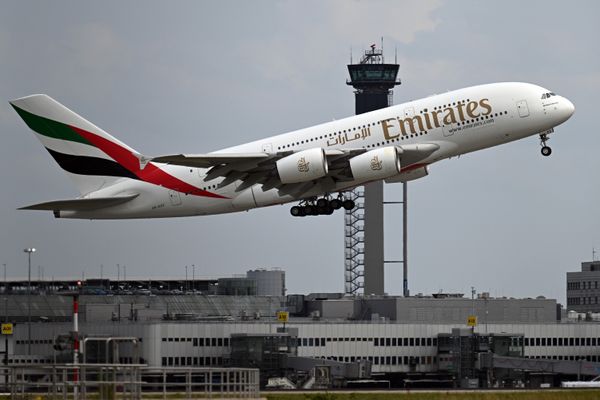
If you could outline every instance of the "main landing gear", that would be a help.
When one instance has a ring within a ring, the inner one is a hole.
[[[542,146],[541,150],[541,154],[544,156],[548,156],[551,155],[552,151],[552,150],[548,145],[547,147],[546,143],[549,139],[546,133],[542,133],[544,134],[540,134],[540,145]]]
[[[346,210],[352,210],[355,206],[355,202],[349,199],[345,199],[340,195],[336,198],[330,199],[328,195],[322,198],[315,198],[307,200],[303,200],[298,206],[291,207],[290,212],[292,216],[297,217],[324,215],[331,215],[336,210],[343,208]]]

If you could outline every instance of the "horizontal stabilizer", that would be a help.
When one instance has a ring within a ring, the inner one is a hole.
[[[60,211],[90,211],[117,205],[127,202],[136,198],[138,194],[133,195],[113,197],[90,198],[59,200],[36,204],[20,208],[18,210],[37,210]]]

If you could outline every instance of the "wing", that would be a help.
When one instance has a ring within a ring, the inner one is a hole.
[[[263,161],[270,158],[271,154],[265,153],[213,153],[209,154],[204,154],[190,155],[182,154],[162,156],[152,158],[151,161],[155,162],[171,164],[191,167],[204,168],[208,168],[226,164],[245,162],[249,162],[251,163]]]
[[[274,188],[279,190],[281,194],[290,194],[296,196],[301,196],[303,192],[307,192],[316,183],[321,184],[325,190],[333,190],[338,182],[348,182],[354,179],[350,170],[349,161],[352,157],[364,153],[367,149],[361,148],[359,149],[333,149],[325,150],[329,169],[328,175],[313,182],[283,184],[279,178],[276,165],[277,161],[295,152],[287,151],[273,153],[235,153],[183,154],[161,156],[153,158],[149,161],[190,167],[209,168],[204,181],[210,181],[217,178],[224,178],[217,186],[224,187],[238,180],[242,181],[235,191],[240,191],[260,183],[264,192]],[[430,143],[398,146],[401,154],[401,163],[403,167],[420,162],[439,149],[439,145]]]
[[[19,208],[19,210],[38,210],[61,211],[87,211],[100,209],[121,204],[132,200],[138,196],[138,194],[133,194],[135,195],[113,197],[93,198],[72,199],[51,201]]]

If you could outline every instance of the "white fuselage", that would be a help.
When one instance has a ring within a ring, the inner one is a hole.
[[[389,146],[402,146],[426,143],[440,146],[436,151],[419,161],[418,165],[427,165],[443,159],[498,145],[545,132],[567,120],[575,108],[566,98],[556,95],[543,99],[542,95],[549,91],[541,87],[525,83],[496,83],[461,89],[408,102],[371,112],[263,139],[222,150],[216,153],[273,153],[318,148],[331,149],[372,149]],[[220,188],[221,178],[205,181],[207,169],[160,164],[160,168],[183,181],[226,198],[213,198],[190,195],[142,181],[124,179],[114,185],[93,193],[89,197],[115,196],[130,193],[139,193],[138,197],[127,203],[97,212],[61,212],[59,217],[100,219],[109,218],[149,218],[215,214],[233,212],[299,200],[290,194],[282,195],[277,189],[263,190],[260,184],[239,190],[240,180]],[[302,194],[301,199],[326,193],[341,191],[366,183],[354,180],[338,182],[333,190],[316,185],[310,192]],[[409,170],[414,166],[402,164],[402,170]]]

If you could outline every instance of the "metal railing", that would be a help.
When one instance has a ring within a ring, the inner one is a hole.
[[[180,399],[213,398],[256,398],[260,397],[259,386],[259,369],[242,368],[149,367],[144,364],[79,364],[75,366],[71,364],[37,365],[0,366],[0,377],[7,377],[9,382],[0,382],[12,399],[30,399],[34,395],[44,395],[43,399],[76,399],[80,400],[91,399],[111,400],[116,399],[127,399],[136,400],[144,398],[144,394],[152,394],[152,398],[168,399],[174,397]]]

